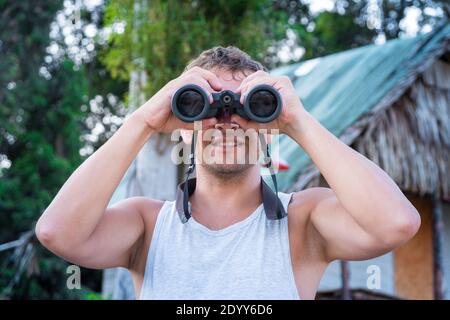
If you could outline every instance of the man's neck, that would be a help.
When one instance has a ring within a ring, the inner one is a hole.
[[[240,221],[249,216],[262,202],[262,197],[260,187],[261,179],[259,169],[257,166],[251,168],[242,174],[225,179],[211,173],[199,166],[197,169],[197,178],[195,191],[190,200],[192,207],[192,214],[195,220],[211,229],[221,229]]]

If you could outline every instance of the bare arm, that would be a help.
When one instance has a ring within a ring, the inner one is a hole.
[[[113,193],[130,164],[152,132],[143,120],[136,114],[127,119],[115,135],[86,160],[68,179],[39,220],[36,227],[36,233],[40,241],[52,251],[70,261],[91,267],[120,266],[128,266],[130,251],[143,232],[144,226],[141,215],[142,199],[128,199],[107,210],[107,206]]]
[[[106,208],[113,193],[131,163],[141,148],[154,132],[169,132],[177,128],[191,128],[192,124],[183,123],[172,115],[170,107],[171,96],[176,89],[187,83],[193,83],[203,87],[207,92],[220,89],[221,83],[213,73],[199,68],[194,68],[167,84],[146,103],[133,113],[107,142],[79,166],[66,182],[40,218],[36,226],[37,237],[48,249],[70,261],[90,268],[102,268],[120,266],[129,267],[133,254],[142,242],[146,227],[143,216],[144,211],[154,213],[158,211],[161,202],[143,198],[133,198],[127,199],[110,208]],[[216,121],[214,119],[203,120],[205,127]]]
[[[312,227],[317,231],[324,242],[325,254],[328,260],[343,259],[360,260],[380,255],[393,249],[410,239],[417,231],[420,225],[420,218],[416,210],[389,176],[374,163],[346,145],[324,128],[308,113],[302,110],[297,120],[292,123],[290,135],[310,156],[330,186],[332,190],[325,188],[316,188],[310,191],[315,202],[311,214]]]
[[[283,133],[288,135],[298,143],[309,155],[332,189],[320,188],[299,192],[294,198],[293,209],[302,207],[298,202],[307,201],[310,209],[309,225],[315,240],[319,239],[320,245],[316,248],[324,248],[322,256],[327,260],[342,259],[367,259],[391,250],[410,239],[417,231],[420,225],[420,218],[417,211],[387,174],[371,161],[346,145],[323,127],[305,110],[290,79],[285,76],[276,77],[259,70],[247,77],[238,89],[243,97],[257,84],[268,84],[273,86],[281,93],[283,104],[282,112],[276,120],[266,124],[257,123],[235,116],[231,118],[245,128],[279,129]]]

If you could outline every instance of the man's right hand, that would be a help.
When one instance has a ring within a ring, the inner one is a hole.
[[[184,122],[175,117],[171,110],[171,103],[172,97],[176,91],[183,86],[189,84],[195,84],[203,88],[209,94],[210,104],[213,100],[211,93],[221,91],[222,85],[218,77],[210,71],[198,67],[195,67],[183,73],[177,78],[170,81],[151,98],[134,112],[144,119],[147,124],[153,131],[162,132],[170,132],[179,128],[192,129],[194,124]],[[214,125],[215,118],[205,119],[203,124],[207,126]]]
[[[113,206],[108,206],[113,194],[130,165],[142,147],[154,132],[166,132],[179,128],[188,128],[193,126],[177,119],[171,112],[171,98],[176,90],[186,84],[192,83],[200,86],[207,92],[221,89],[221,83],[213,73],[199,68],[193,68],[167,84],[147,102],[132,114],[110,139],[80,165],[65,183],[40,218],[36,226],[37,237],[49,250],[73,263],[92,268],[126,267],[130,269],[138,268],[139,273],[144,274],[134,260],[143,247],[146,237],[150,236],[151,231],[162,203],[152,199],[135,197],[123,200]],[[217,121],[213,118],[202,121],[210,123]]]

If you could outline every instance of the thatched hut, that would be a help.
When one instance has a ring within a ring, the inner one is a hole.
[[[326,291],[340,290],[342,271],[349,270],[349,288],[366,288],[367,266],[372,264],[381,267],[382,285],[378,292],[408,298],[450,298],[450,291],[444,292],[444,281],[450,289],[450,176],[450,26],[443,26],[431,33],[414,38],[389,41],[382,45],[371,45],[292,65],[274,70],[273,73],[287,75],[291,78],[306,108],[326,127],[343,141],[376,163],[392,177],[421,213],[422,225],[420,231],[409,243],[390,254],[368,262],[352,262],[348,265],[332,265],[322,281],[321,288]],[[280,184],[284,190],[297,191],[312,186],[327,185],[325,181],[307,155],[290,138],[283,138],[280,142],[280,154],[291,165],[288,171],[280,173]]]

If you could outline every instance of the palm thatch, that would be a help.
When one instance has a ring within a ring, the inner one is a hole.
[[[346,130],[340,137],[343,141],[376,163],[391,176],[402,189],[419,195],[434,194],[444,197],[450,195],[450,47],[447,42],[439,52],[439,56],[434,57],[418,67],[414,72],[381,101],[379,105]],[[308,186],[318,186],[320,182],[320,174],[315,165],[309,165],[298,178],[290,190],[300,190]]]

